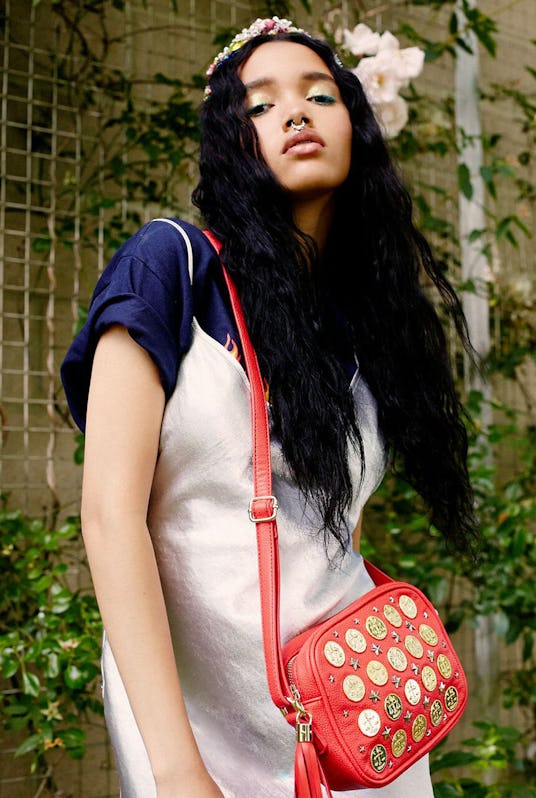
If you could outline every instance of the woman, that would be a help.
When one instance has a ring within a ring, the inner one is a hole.
[[[223,245],[222,258],[235,280],[268,391],[271,420],[274,492],[279,500],[282,641],[364,595],[373,586],[350,540],[358,541],[362,506],[382,479],[388,450],[428,503],[432,520],[455,545],[465,545],[473,533],[472,496],[465,467],[466,439],[439,320],[417,282],[421,268],[433,280],[464,334],[458,301],[411,221],[411,203],[391,164],[377,124],[357,79],[342,67],[328,46],[282,20],[258,20],[214,60],[203,110],[200,179],[193,200]],[[172,224],[157,219],[144,227],[115,255],[97,286],[86,327],[73,344],[62,371],[73,415],[86,434],[82,514],[84,537],[106,632],[103,666],[106,713],[120,773],[123,798],[288,797],[293,794],[293,731],[281,719],[268,694],[263,658],[255,537],[245,509],[251,495],[251,440],[247,378],[240,363],[241,350],[216,253],[200,231],[184,222],[194,250],[194,280],[190,286],[184,241]],[[427,761],[420,761],[388,787],[344,793],[368,798],[432,797]]]

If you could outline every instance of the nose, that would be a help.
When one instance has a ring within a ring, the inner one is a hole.
[[[298,132],[304,129],[308,125],[310,121],[308,117],[301,115],[291,116],[286,122],[285,125],[287,129],[292,129]]]

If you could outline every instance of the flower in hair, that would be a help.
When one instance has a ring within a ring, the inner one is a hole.
[[[247,28],[245,28],[233,38],[229,45],[224,48],[214,59],[207,70],[206,74],[209,78],[218,66],[230,57],[248,41],[260,35],[267,35],[274,36],[284,33],[297,33],[309,35],[306,31],[297,27],[288,19],[284,19],[274,16],[275,17],[263,19],[259,18]]]
[[[408,86],[411,79],[415,78],[422,72],[424,61],[424,51],[417,47],[413,47],[401,49],[398,39],[388,31],[381,34],[376,33],[360,22],[352,31],[345,29],[343,33],[345,47],[360,59],[356,67],[351,70],[359,79],[386,138],[395,138],[408,120],[408,110],[406,101],[398,94],[400,90]]]

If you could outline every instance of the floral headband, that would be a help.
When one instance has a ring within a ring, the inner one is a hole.
[[[304,30],[297,27],[288,19],[283,19],[276,16],[271,18],[261,19],[259,18],[248,27],[250,28],[245,28],[233,38],[229,45],[224,48],[213,60],[206,72],[207,77],[211,76],[219,65],[230,57],[248,41],[260,35],[267,35],[274,36],[284,33],[297,33],[311,36]]]

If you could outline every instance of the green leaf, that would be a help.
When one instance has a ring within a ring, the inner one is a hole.
[[[438,755],[434,757],[430,767],[431,774],[440,770],[458,767],[464,767],[473,764],[477,759],[476,755],[470,752],[457,750]]]
[[[49,255],[51,248],[51,241],[50,237],[46,236],[41,236],[34,239],[32,246],[33,251],[37,253]]]
[[[30,752],[42,746],[43,740],[42,734],[34,734],[26,739],[16,750],[14,756],[18,757]]]
[[[460,798],[463,794],[457,786],[451,783],[445,782],[440,782],[433,785],[434,798]]]
[[[458,185],[461,192],[467,199],[471,199],[473,195],[473,188],[471,180],[471,176],[470,171],[466,164],[460,164],[458,167]]]
[[[2,659],[1,660],[2,664],[1,668],[2,678],[8,679],[15,675],[19,667],[19,662],[17,658],[6,655],[2,655]]]
[[[85,674],[79,669],[77,665],[71,664],[66,670],[64,675],[64,679],[67,686],[73,689],[77,689],[84,686],[87,680]]]
[[[40,682],[38,676],[32,673],[23,672],[22,678],[22,682],[23,690],[24,694],[31,695],[37,697],[39,693],[40,689]]]

